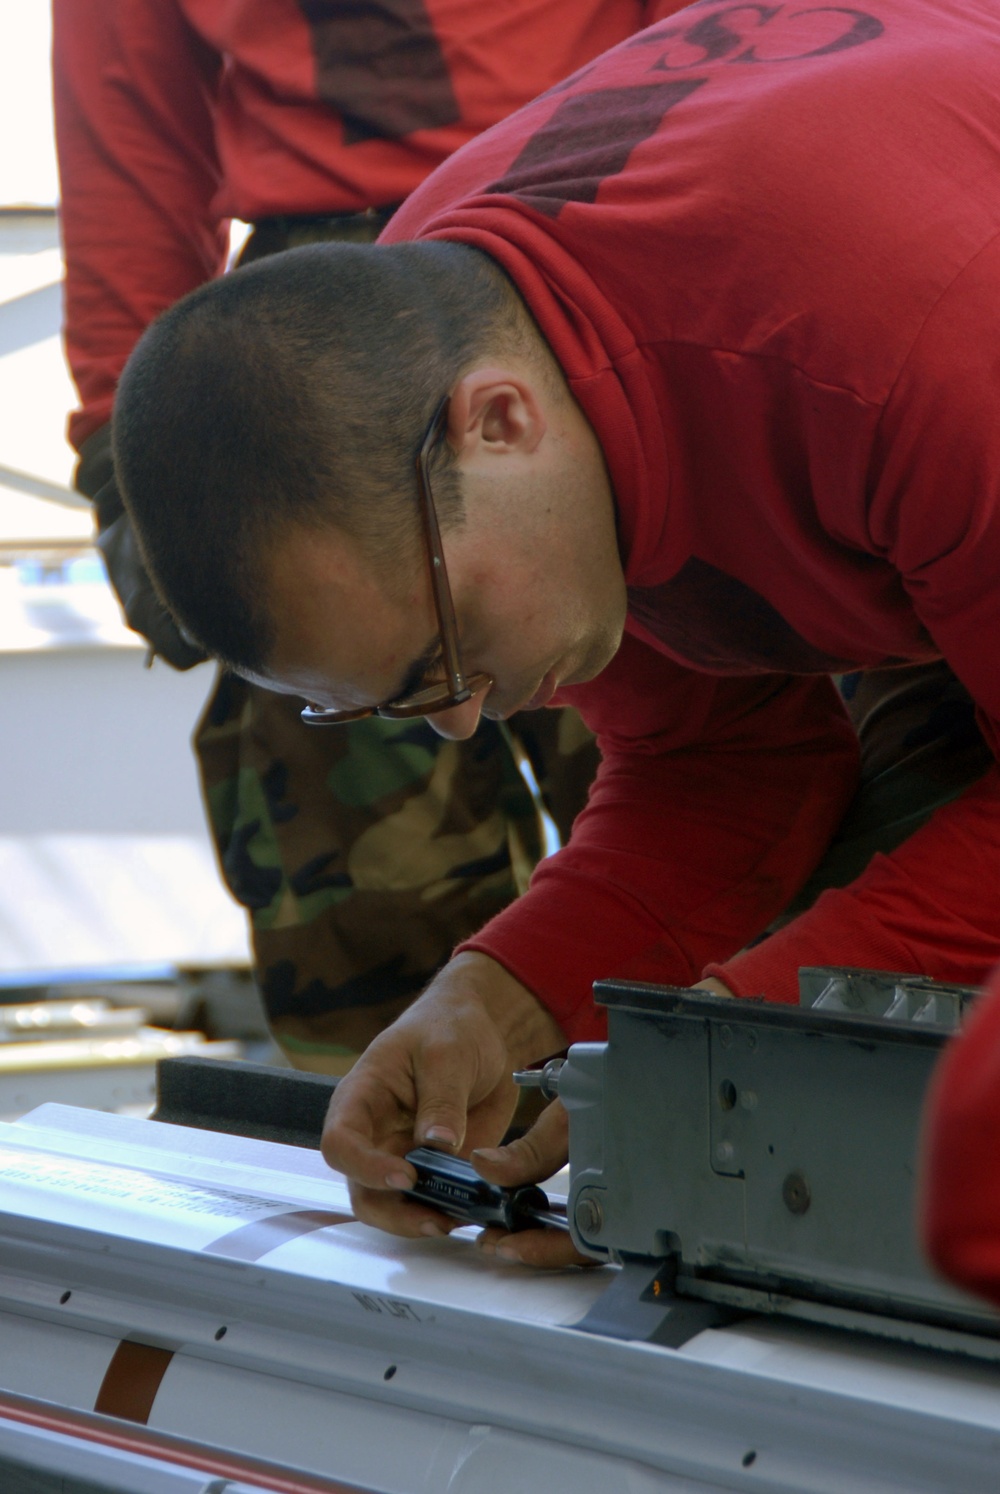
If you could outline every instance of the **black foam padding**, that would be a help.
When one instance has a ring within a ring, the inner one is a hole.
[[[337,1082],[333,1077],[249,1063],[198,1057],[179,1057],[160,1060],[157,1065],[157,1101],[151,1120],[318,1149],[329,1102]]]

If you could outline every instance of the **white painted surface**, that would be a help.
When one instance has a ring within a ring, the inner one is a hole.
[[[93,526],[89,505],[76,509],[32,496],[3,478],[4,468],[57,488],[70,484],[75,457],[65,440],[65,422],[75,400],[59,339],[61,259],[54,217],[0,217],[0,555],[23,555],[17,564],[0,564],[0,972],[156,963],[188,965],[246,964],[250,955],[245,915],[223,888],[204,818],[189,737],[213,682],[209,666],[181,675],[162,663],[146,671],[144,642],[124,626],[96,554],[89,546]],[[46,90],[48,5],[32,0],[28,5],[0,7],[0,109],[10,109],[12,69],[37,100]],[[15,188],[14,157],[28,158],[37,118],[29,114],[3,138],[22,141],[22,150],[0,152],[0,202],[55,200],[48,186],[34,195]],[[76,546],[76,558],[60,565],[53,546]]]
[[[49,214],[0,215],[0,464],[65,487],[70,485],[75,456],[65,437],[67,416],[76,404],[76,395],[63,353],[60,334],[62,262],[56,219]],[[86,539],[90,529],[87,510],[67,511],[20,496],[4,485],[0,473],[0,534],[30,532],[32,520],[49,533],[55,524],[74,537]],[[12,158],[17,152],[0,150],[0,162]]]
[[[51,41],[50,7],[45,0],[6,0],[0,7],[0,137],[6,144],[0,155],[0,206],[28,203],[55,204],[58,188],[52,129],[52,113],[49,56]]]
[[[0,1338],[0,1387],[9,1388],[18,1383],[18,1393],[76,1406],[86,1399],[94,1382],[102,1380],[116,1346],[116,1339],[106,1334],[85,1331],[67,1335],[57,1326],[11,1315],[5,1318]]]
[[[581,1334],[572,1327],[610,1278],[609,1270],[542,1275],[487,1259],[473,1249],[467,1232],[440,1241],[397,1241],[353,1222],[329,1225],[237,1260],[206,1248],[236,1227],[261,1230],[261,1210],[343,1208],[347,1192],[316,1152],[49,1106],[0,1131],[0,1179],[6,1158],[15,1157],[0,1195],[0,1389],[38,1386],[45,1362],[58,1364],[58,1392],[74,1405],[92,1408],[106,1363],[93,1340],[103,1332],[173,1349],[148,1425],[400,1494],[489,1494],[538,1486],[553,1494],[643,1494],[752,1489],[777,1494],[995,1494],[1000,1443],[1000,1382],[989,1366],[800,1325],[756,1320],[702,1333],[679,1351]]]
[[[181,676],[161,663],[146,671],[141,649],[122,646],[67,648],[55,646],[0,653],[0,971],[156,962],[187,965],[247,963],[249,952],[245,915],[223,888],[205,823],[189,737],[213,678],[207,666]]]

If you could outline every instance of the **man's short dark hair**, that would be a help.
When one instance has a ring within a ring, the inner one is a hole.
[[[274,642],[274,622],[267,609],[265,561],[271,547],[293,528],[341,528],[386,569],[415,563],[419,538],[414,460],[421,437],[438,401],[482,354],[522,342],[526,312],[498,266],[475,250],[442,241],[389,246],[313,245],[274,255],[200,288],[171,308],[145,332],[126,366],[115,401],[114,446],[117,478],[151,575],[167,607],[204,649],[239,671],[262,674]],[[461,494],[450,450],[441,442],[435,464],[435,497],[443,527],[461,521]]]

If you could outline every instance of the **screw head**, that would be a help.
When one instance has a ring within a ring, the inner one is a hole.
[[[579,1232],[582,1236],[587,1237],[599,1234],[603,1226],[603,1211],[597,1200],[589,1196],[583,1196],[577,1202],[575,1209],[575,1221]]]
[[[804,1215],[808,1210],[811,1203],[811,1194],[807,1180],[804,1174],[794,1170],[786,1176],[782,1186],[782,1197],[787,1209],[794,1215]]]

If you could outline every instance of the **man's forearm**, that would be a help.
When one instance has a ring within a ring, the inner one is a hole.
[[[845,888],[824,892],[813,907],[768,939],[726,963],[708,968],[737,994],[796,1002],[798,998],[797,971],[803,965],[846,964],[924,973],[944,981],[973,986],[983,983],[1000,957],[1000,934],[996,890],[1000,877],[1000,767],[995,766],[959,799],[938,809],[931,820],[894,851],[874,859],[862,876]]]
[[[227,250],[226,226],[215,221],[210,205],[218,185],[211,103],[221,62],[199,42],[173,0],[125,5],[114,0],[95,6],[54,0],[53,67],[56,135],[61,181],[61,215],[67,269],[65,327],[67,353],[83,406],[71,419],[71,439],[77,447],[109,417],[117,378],[137,338],[154,317],[184,294],[222,270]]]
[[[603,1017],[590,996],[594,979],[631,974],[641,960],[642,977],[686,986],[699,979],[710,960],[729,958],[776,918],[819,860],[854,791],[857,777],[857,739],[828,680],[770,681],[773,698],[726,715],[725,705],[736,692],[714,684],[721,724],[709,716],[702,728],[708,740],[684,751],[643,752],[607,751],[587,808],[578,816],[568,847],[539,865],[527,894],[493,920],[465,946],[504,965],[545,1004],[569,1042],[603,1037]]]

